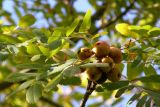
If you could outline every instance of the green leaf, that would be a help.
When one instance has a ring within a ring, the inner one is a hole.
[[[28,53],[32,55],[42,54],[41,53],[39,49],[38,46],[37,46],[34,44],[28,44],[30,45],[26,46],[27,50],[27,54]]]
[[[21,41],[16,38],[8,35],[2,34],[0,34],[0,42],[2,42],[12,44],[19,43]]]
[[[25,63],[23,64],[19,64],[16,66],[17,68],[30,69],[38,69],[43,67],[45,67],[41,65],[43,64],[37,63]]]
[[[72,64],[77,60],[75,59],[72,59],[68,60],[63,64],[57,67],[55,67],[53,71],[49,72],[48,76],[49,75],[51,75],[57,72],[60,72],[61,71]]]
[[[37,102],[42,95],[42,86],[39,84],[35,84],[29,88],[26,93],[26,98],[27,102],[32,103],[37,103]]]
[[[159,83],[160,81],[160,75],[151,75],[149,76],[137,78],[135,79],[140,81],[143,82],[144,82],[151,83],[149,82],[153,83],[151,82],[155,83]]]
[[[151,64],[149,65],[144,67],[143,69],[146,76],[150,75],[154,75],[157,74],[156,71],[152,65]]]
[[[8,52],[0,52],[0,62],[3,61],[7,59],[9,55]]]
[[[134,88],[134,86],[130,85],[131,86],[127,86],[122,88],[117,91],[115,97],[117,98],[121,96],[126,90],[130,90]]]
[[[49,56],[49,49],[43,46],[38,46],[43,55],[48,56]]]
[[[102,86],[105,88],[103,89],[111,90],[115,90],[126,86],[129,85],[129,81],[117,81],[119,82],[112,83],[110,82],[102,84]]]
[[[143,70],[143,65],[140,65],[136,67],[132,67],[132,64],[127,64],[127,76],[129,80],[133,79],[139,76]]]
[[[11,25],[4,25],[0,27],[2,28],[1,29],[3,33],[4,34],[9,34],[13,31],[15,30],[15,26]]]
[[[63,78],[62,74],[60,73],[59,75],[54,78],[49,82],[45,88],[45,89],[47,92],[55,88],[56,88],[56,87],[60,82]]]
[[[68,78],[63,78],[60,82],[59,84],[66,85],[80,85],[81,83],[81,79],[78,77],[68,77],[70,78],[66,77]]]
[[[91,17],[92,11],[89,9],[86,13],[83,19],[83,21],[80,27],[79,31],[82,32],[86,31],[86,30],[90,29],[91,23]]]
[[[130,26],[126,23],[120,23],[121,24],[117,24],[115,27],[117,31],[123,35],[127,36],[130,35],[131,31],[127,28]]]
[[[12,54],[17,54],[19,52],[18,48],[14,45],[7,45],[7,47],[8,51]]]
[[[12,82],[17,82],[29,79],[30,78],[32,78],[36,76],[36,73],[21,73],[15,72],[17,73],[12,73],[7,77],[5,81]]]
[[[29,87],[34,81],[35,80],[30,80],[28,81],[27,81],[21,84],[20,86],[7,96],[7,98],[8,98],[13,95],[20,91],[21,91]]]
[[[156,27],[154,27],[148,31],[148,35],[153,36],[155,36],[160,35],[160,28]]]
[[[77,54],[71,50],[67,49],[62,49],[61,51],[68,55],[69,57],[73,58],[77,58]]]
[[[32,14],[28,14],[20,18],[20,20],[18,24],[18,26],[23,27],[28,27],[34,24],[36,20],[34,16]]]
[[[112,107],[116,107],[117,104],[123,101],[123,98],[119,98],[117,99],[112,103]]]
[[[49,48],[53,50],[57,48],[62,45],[62,42],[60,38],[57,40],[56,40],[49,44]]]
[[[148,47],[144,49],[144,50],[142,51],[147,53],[156,51],[156,48],[150,47]]]
[[[108,67],[106,68],[110,69],[109,66],[109,64],[107,63],[88,63],[86,64],[81,65],[79,66],[83,68],[94,67]]]
[[[150,107],[152,99],[150,98],[146,101],[145,106],[146,107]]]
[[[81,71],[79,67],[77,66],[71,66],[73,65],[66,67],[62,72],[64,77],[71,77],[75,75],[77,73]]]
[[[137,93],[135,94],[131,97],[127,103],[127,105],[130,105],[131,104],[141,96],[141,93]]]
[[[36,61],[40,59],[41,55],[34,55],[31,59],[32,62]]]
[[[20,18],[22,16],[19,8],[17,7],[19,6],[14,6],[14,8],[16,15]]]
[[[72,35],[72,33],[76,28],[79,23],[80,19],[79,21],[79,18],[76,18],[69,28],[67,30],[66,34],[67,38],[71,33]]]
[[[98,86],[95,91],[98,92],[104,92],[104,88],[102,86]]]
[[[145,103],[147,99],[147,95],[145,95],[139,100],[138,101],[138,102],[136,106],[137,107],[143,107],[143,106]]]

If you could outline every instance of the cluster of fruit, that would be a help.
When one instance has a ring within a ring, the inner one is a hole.
[[[109,44],[104,41],[99,41],[95,43],[93,48],[91,49],[84,47],[79,50],[77,54],[78,54],[78,58],[81,60],[85,60],[91,57],[95,57],[97,59],[97,63],[108,63],[110,69],[103,67],[93,67],[85,68],[85,70],[84,70],[87,74],[88,75],[88,79],[96,83],[100,84],[106,81],[107,79],[111,81],[111,82],[115,82],[119,81],[120,77],[121,77],[121,73],[119,65],[121,63],[122,59],[122,53],[120,49],[116,47],[110,46],[109,45]]]

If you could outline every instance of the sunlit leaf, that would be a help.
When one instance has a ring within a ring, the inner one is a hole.
[[[30,103],[36,103],[42,95],[42,88],[40,84],[35,84],[29,88],[26,93],[26,100]]]
[[[36,20],[34,16],[32,14],[28,14],[20,18],[20,20],[18,24],[20,27],[26,27],[30,26],[34,24]]]
[[[79,23],[80,19],[79,21],[79,18],[76,18],[73,22],[69,27],[67,30],[66,35],[67,36],[68,36],[73,33],[73,32],[76,28]]]
[[[86,30],[90,29],[91,23],[91,17],[92,11],[89,9],[86,13],[83,19],[83,21],[80,27],[79,31],[82,32],[86,31]]]
[[[148,34],[151,36],[155,36],[160,35],[160,28],[156,27],[154,27],[148,31]]]
[[[41,55],[34,55],[31,59],[32,62],[39,60]]]

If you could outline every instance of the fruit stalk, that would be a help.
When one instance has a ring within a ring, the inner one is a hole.
[[[87,101],[89,97],[95,89],[97,84],[95,83],[94,83],[88,79],[88,83],[87,86],[86,91],[82,100],[80,104],[80,107],[85,107]]]

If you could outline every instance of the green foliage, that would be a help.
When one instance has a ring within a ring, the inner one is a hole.
[[[143,2],[134,0],[139,5],[134,5],[128,7],[130,2],[126,1],[119,1],[115,0],[111,1],[98,1],[90,0],[88,1],[95,10],[88,9],[87,12],[78,11],[73,4],[78,1],[73,0],[65,1],[55,1],[55,5],[52,7],[49,3],[45,3],[40,0],[38,1],[30,1],[32,5],[29,6],[28,2],[22,1],[13,1],[14,6],[13,13],[5,10],[2,5],[6,0],[0,2],[0,13],[1,17],[0,24],[0,81],[0,91],[8,98],[0,103],[5,107],[21,107],[19,106],[29,107],[48,106],[46,107],[54,106],[58,107],[58,105],[53,105],[59,103],[64,107],[76,106],[72,104],[73,100],[78,104],[84,95],[78,90],[86,88],[86,78],[84,70],[85,68],[94,67],[103,67],[108,70],[111,66],[107,63],[98,63],[94,57],[82,61],[78,59],[77,54],[80,45],[91,48],[99,39],[104,40],[101,36],[106,37],[109,44],[117,46],[123,51],[123,59],[122,64],[119,65],[122,72],[122,77],[120,81],[113,83],[108,80],[102,84],[98,84],[96,88],[96,94],[91,95],[91,99],[97,99],[101,95],[102,100],[98,102],[96,101],[88,107],[103,106],[111,106],[111,105],[105,105],[107,101],[111,101],[110,98],[114,97],[118,98],[111,103],[113,107],[125,99],[125,95],[130,96],[130,92],[134,94],[129,100],[127,104],[129,107],[135,100],[137,104],[132,106],[142,107],[143,106],[148,107],[153,104],[158,107],[160,106],[160,96],[159,92],[160,86],[160,78],[159,74],[160,62],[160,29],[158,23],[160,2],[151,0]],[[43,25],[47,25],[47,27],[36,25],[43,19],[47,22]],[[135,17],[128,19],[124,16],[134,14],[135,11]],[[12,17],[14,12],[19,21]],[[43,18],[37,18],[39,13],[42,14]],[[64,86],[70,87],[68,92]],[[53,97],[58,96],[54,102],[53,103]],[[121,12],[126,6],[125,13]],[[23,99],[26,94],[26,103]],[[132,7],[133,11],[129,11]],[[82,45],[78,43],[82,41]]]
[[[32,14],[28,14],[22,17],[21,18],[18,24],[18,26],[23,27],[27,27],[33,25],[36,20],[34,16]],[[29,20],[28,21],[28,19],[29,19]]]

